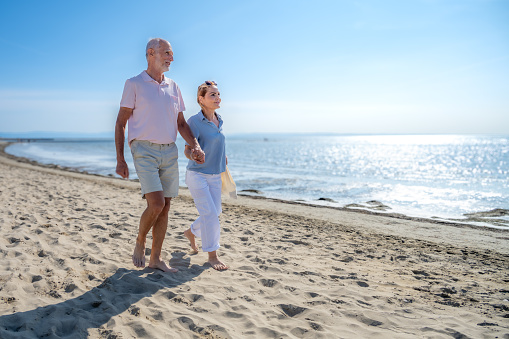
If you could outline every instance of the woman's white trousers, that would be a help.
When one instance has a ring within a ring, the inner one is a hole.
[[[221,189],[222,183],[220,174],[205,174],[188,170],[186,173],[186,183],[193,198],[200,216],[192,223],[191,228],[192,233],[197,237],[201,238],[202,248],[203,252],[211,252],[220,248],[220,229],[219,216],[222,212],[221,203]]]

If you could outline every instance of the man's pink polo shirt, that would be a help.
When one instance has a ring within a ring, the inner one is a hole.
[[[121,101],[119,106],[133,109],[133,113],[128,122],[128,134],[129,146],[133,140],[145,140],[159,144],[169,144],[175,142],[178,130],[177,125],[177,121],[178,113],[185,111],[185,106],[178,85],[172,80],[166,77],[160,84],[143,71],[142,73],[126,81]]]

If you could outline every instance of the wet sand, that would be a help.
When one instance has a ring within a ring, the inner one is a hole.
[[[163,257],[181,271],[171,274],[149,269],[136,269],[130,262],[139,220],[145,205],[139,194],[139,183],[39,166],[0,155],[0,259],[0,338],[391,338],[509,338],[509,231],[484,228],[402,216],[315,206],[242,196],[237,200],[225,199],[223,205],[221,258],[232,267],[226,272],[217,272],[208,266],[206,253],[191,254],[183,232],[198,215],[186,188],[172,203]]]

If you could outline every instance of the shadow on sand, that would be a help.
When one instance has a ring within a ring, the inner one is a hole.
[[[176,287],[192,280],[209,267],[190,265],[190,258],[184,258],[185,253],[174,252],[169,264],[180,269],[178,273],[167,273],[148,268],[141,270],[132,270],[120,268],[111,276],[105,279],[100,285],[85,293],[72,299],[60,303],[37,308],[33,310],[0,316],[0,338],[87,338],[88,329],[97,328],[108,323],[112,318],[126,311],[135,315],[140,312],[139,308],[132,305],[144,298],[149,297],[162,290]],[[161,297],[171,299],[175,294],[168,290],[166,293],[162,293]]]

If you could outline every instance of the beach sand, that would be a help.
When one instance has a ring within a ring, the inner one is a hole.
[[[237,200],[223,199],[221,257],[232,268],[221,273],[207,266],[205,253],[191,254],[183,232],[198,215],[187,189],[182,189],[179,197],[173,200],[163,255],[179,273],[163,273],[149,268],[137,269],[130,262],[140,216],[145,206],[137,182],[77,173],[36,165],[9,157],[0,155],[0,338],[509,338],[509,231],[483,228],[401,216],[313,206],[242,196]]]

